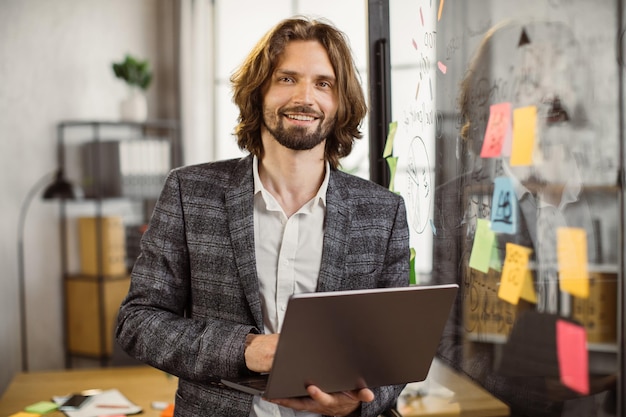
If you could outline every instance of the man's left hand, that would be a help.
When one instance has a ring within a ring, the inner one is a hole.
[[[358,408],[361,402],[370,402],[374,400],[374,395],[372,391],[366,388],[353,391],[346,391],[335,393],[326,393],[313,384],[306,388],[310,397],[305,397],[271,400],[275,404],[301,411],[309,411],[325,415],[338,416],[347,416]]]

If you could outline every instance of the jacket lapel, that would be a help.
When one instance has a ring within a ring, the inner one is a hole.
[[[252,157],[249,156],[240,160],[235,167],[230,183],[225,194],[225,205],[230,233],[230,238],[234,253],[235,262],[237,266],[246,298],[257,326],[261,330],[263,330],[263,322],[255,255],[253,203],[254,185],[252,171]]]
[[[343,281],[345,264],[345,259],[348,248],[348,229],[350,222],[349,198],[347,188],[341,176],[333,169],[330,175],[326,199],[327,204],[325,222],[325,231],[321,264],[317,288],[318,291],[334,291],[342,289],[344,285]]]

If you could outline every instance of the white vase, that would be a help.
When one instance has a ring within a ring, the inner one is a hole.
[[[142,122],[146,121],[148,112],[146,96],[139,88],[131,88],[128,95],[120,104],[120,117],[122,121],[138,122]]]

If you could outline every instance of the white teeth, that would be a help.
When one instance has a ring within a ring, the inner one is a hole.
[[[287,117],[288,117],[295,120],[304,121],[313,121],[314,119],[315,118],[311,116],[299,115],[287,115]]]

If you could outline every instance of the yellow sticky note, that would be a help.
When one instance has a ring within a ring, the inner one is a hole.
[[[494,232],[490,228],[490,222],[485,219],[477,219],[476,231],[475,233],[473,246],[469,261],[469,266],[474,269],[487,273],[489,268],[495,236]]]
[[[11,415],[8,417],[37,417],[41,416],[41,414],[21,411],[22,412],[18,412]]]
[[[523,284],[520,295],[520,298],[524,299],[532,303],[537,303],[537,297],[534,285],[532,274],[531,270],[527,270],[526,277]]]
[[[589,298],[589,280],[587,254],[587,246],[586,231],[581,228],[572,228],[562,227],[557,229],[557,255],[559,271],[559,281],[561,290],[575,296],[582,298]]]
[[[498,297],[512,304],[517,305],[527,278],[529,257],[532,249],[511,243],[506,243],[506,254],[501,276],[500,286],[498,292]]]
[[[510,161],[510,166],[524,166],[532,164],[532,156],[535,140],[536,131],[537,111],[535,106],[521,107],[513,110],[513,140]]]

